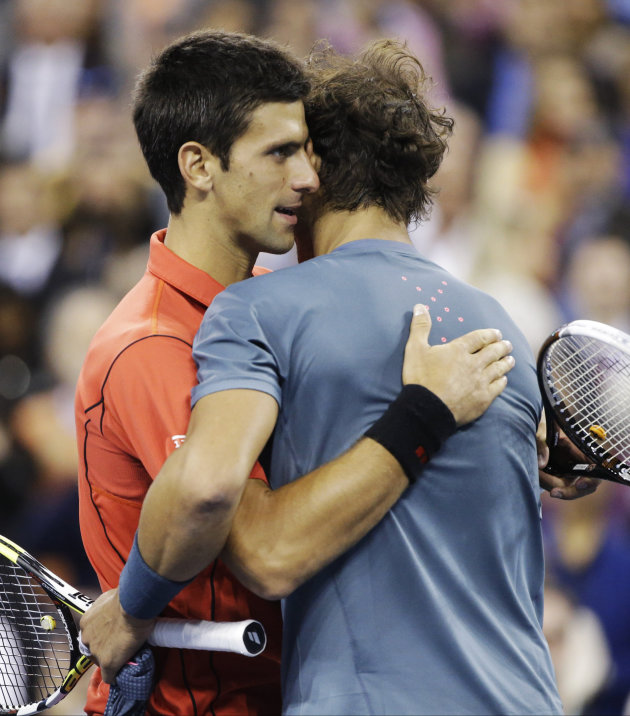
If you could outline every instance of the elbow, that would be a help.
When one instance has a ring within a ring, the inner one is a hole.
[[[299,581],[288,578],[286,574],[277,574],[260,572],[256,574],[249,589],[258,596],[269,601],[277,601],[287,597],[300,585]]]
[[[202,491],[190,491],[186,498],[188,502],[190,513],[204,519],[209,519],[223,513],[228,514],[232,514],[237,506],[240,495],[240,490],[235,489],[233,485],[214,485]]]
[[[278,601],[287,597],[300,585],[282,577],[276,578],[269,575],[252,575],[252,579],[248,580],[246,585],[249,590],[259,597],[268,601]]]
[[[206,489],[196,489],[190,486],[186,486],[178,491],[177,498],[177,513],[183,521],[190,521],[191,526],[198,523],[210,524],[220,522],[231,518],[238,502],[239,496],[238,492],[228,489],[223,489],[219,486],[206,487]]]
[[[269,601],[276,601],[287,597],[305,581],[311,575],[306,575],[299,564],[286,555],[280,555],[272,548],[266,547],[260,543],[251,547],[246,547],[242,544],[236,545],[232,534],[227,543],[222,558],[233,573],[245,587],[258,596]]]
[[[240,499],[245,482],[246,477],[242,477],[236,470],[214,469],[208,466],[202,467],[185,463],[184,468],[179,472],[176,488],[176,502],[183,515],[187,515],[193,520],[202,520],[215,519],[223,515],[232,515]]]

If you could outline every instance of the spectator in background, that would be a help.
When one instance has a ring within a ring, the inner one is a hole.
[[[545,606],[543,630],[548,641],[564,712],[568,715],[581,714],[610,677],[612,666],[610,651],[600,620],[592,610],[582,605],[576,604],[570,593],[549,579],[545,586]]]
[[[566,247],[589,225],[594,226],[608,216],[615,193],[613,189],[617,177],[618,147],[607,134],[601,112],[597,105],[595,89],[582,64],[569,54],[550,54],[540,58],[532,65],[532,104],[525,136],[491,135],[483,140],[476,176],[475,216],[480,244],[479,261],[472,281],[501,300],[527,335],[535,352],[547,335],[563,320],[557,289]]]
[[[570,318],[583,318],[603,322],[630,333],[630,244],[619,235],[599,235],[586,240],[579,245],[569,259],[566,274],[566,285],[567,313]]]
[[[255,0],[223,0],[219,2],[212,2],[207,5],[203,5],[200,11],[198,25],[202,27],[220,28],[226,31],[237,31],[252,34],[256,34],[261,12],[261,5]]]
[[[530,159],[524,179],[526,187],[534,196],[536,200],[552,200],[559,205],[564,199],[563,192],[565,184],[562,177],[563,157],[598,127],[601,119],[595,93],[595,89],[586,72],[585,66],[569,54],[547,55],[533,66],[534,89],[530,123],[525,143]]]
[[[620,217],[619,207],[626,203],[621,182],[623,157],[620,143],[601,121],[587,133],[581,136],[568,147],[568,151],[564,154],[559,174],[565,198],[557,240],[561,255],[561,264],[554,278],[556,282],[562,279],[566,262],[579,244],[590,237],[624,229],[620,227],[612,228],[612,224],[617,224]],[[630,231],[630,225],[626,216],[626,232]]]
[[[451,110],[455,123],[449,146],[449,150],[435,176],[435,186],[440,187],[429,219],[411,228],[410,237],[420,253],[442,266],[459,278],[469,281],[473,276],[474,270],[479,260],[480,241],[476,230],[474,201],[475,195],[476,173],[483,128],[479,118],[474,111],[462,104],[455,103]]]
[[[524,138],[528,135],[531,120],[534,110],[536,87],[535,64],[544,64],[547,57],[554,54],[578,57],[603,22],[606,14],[603,0],[578,0],[568,3],[561,0],[511,0],[505,3],[499,18],[499,41],[495,54],[491,89],[488,98],[486,124],[489,132],[507,134],[513,137]]]
[[[471,282],[489,293],[502,302],[519,327],[525,334],[535,354],[542,342],[558,325],[561,319],[554,297],[545,280],[548,273],[553,271],[557,261],[557,251],[554,243],[550,241],[550,233],[555,215],[548,206],[534,202],[530,194],[524,189],[523,180],[527,159],[522,143],[506,138],[483,142],[475,167],[475,184],[472,210],[473,224],[472,233],[476,241],[475,263],[472,268]]]
[[[96,587],[96,580],[82,549],[78,520],[78,502],[77,483],[78,459],[74,420],[74,390],[85,353],[93,335],[115,305],[114,297],[106,290],[95,286],[72,289],[51,304],[42,324],[42,341],[48,377],[48,387],[29,394],[17,402],[11,416],[11,430],[15,440],[30,457],[35,467],[35,488],[13,524],[13,534],[21,545],[39,555],[48,566],[72,583],[88,588]],[[62,563],[58,556],[62,554],[68,555]]]
[[[586,51],[585,58],[600,89],[598,98],[609,119],[615,135],[620,143],[622,151],[622,173],[618,186],[621,190],[626,201],[630,201],[630,25],[629,21],[630,5],[624,0],[617,4],[618,10],[625,1],[626,8],[625,22],[608,22],[601,26]],[[609,6],[613,7],[613,1],[609,0]]]
[[[64,165],[72,152],[74,113],[76,102],[83,84],[90,81],[90,72],[100,65],[101,59],[98,55],[98,0],[82,0],[78,2],[63,0],[16,0],[15,6],[13,46],[7,60],[6,106],[1,131],[2,149],[6,156],[31,159],[44,168],[54,169]]]
[[[151,58],[152,54],[159,51],[176,37],[198,27],[198,8],[209,7],[210,3],[204,0],[102,0],[103,35],[105,40],[105,52],[109,66],[114,69],[115,76],[120,78],[119,91],[121,96],[128,97],[137,74]]]
[[[58,219],[63,235],[63,248],[53,276],[55,288],[62,288],[70,282],[101,281],[110,261],[146,243],[146,233],[152,231],[163,211],[162,204],[155,201],[155,193],[127,116],[128,110],[116,97],[101,93],[82,100],[77,106],[76,147],[65,173],[57,175],[54,185]]]
[[[39,366],[40,360],[35,327],[35,312],[30,301],[12,287],[0,280],[0,413],[4,414],[8,413],[8,406],[12,400],[20,397],[29,388],[31,372]]]
[[[445,71],[447,75],[452,95],[475,112],[481,117],[485,116],[493,77],[492,70],[499,43],[499,35],[506,13],[510,12],[510,2],[497,3],[492,0],[455,0],[445,3],[440,0],[426,0],[422,3],[435,19],[442,37],[442,45]],[[420,56],[424,54],[421,46],[418,50]]]
[[[62,248],[62,237],[54,217],[46,184],[46,175],[27,161],[0,164],[0,279],[10,285],[19,293],[37,303],[47,288],[54,267]]]
[[[26,392],[30,385],[33,371],[38,361],[38,356],[35,343],[34,314],[32,306],[28,300],[9,285],[0,281],[0,520],[3,525],[9,525],[26,500],[35,480],[35,468],[32,458],[16,441],[9,427],[11,412],[15,404]]]
[[[596,614],[603,628],[611,658],[612,666],[609,676],[581,713],[596,716],[620,715],[630,692],[630,559],[630,532],[628,520],[626,488],[612,483],[603,482],[595,494],[588,499],[559,504],[545,498],[546,521],[544,520],[547,569],[550,577],[571,596],[577,605],[586,607]]]
[[[263,25],[262,30],[263,36],[270,36],[276,38],[280,43],[287,44],[296,56],[304,56],[317,38],[318,26],[322,16],[320,4],[315,0],[302,0],[299,4],[291,0],[271,0],[267,3],[266,12],[266,21]]]
[[[3,526],[3,532],[10,532],[15,515],[19,513],[33,488],[36,479],[33,461],[25,450],[15,443],[5,415],[0,413],[0,520]],[[0,364],[0,382],[5,368]]]

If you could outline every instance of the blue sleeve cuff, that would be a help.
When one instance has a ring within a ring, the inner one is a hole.
[[[126,564],[121,573],[119,583],[119,600],[124,611],[131,616],[141,619],[149,619],[157,617],[167,605],[192,579],[182,582],[173,581],[158,574],[144,561],[138,546],[137,532]]]

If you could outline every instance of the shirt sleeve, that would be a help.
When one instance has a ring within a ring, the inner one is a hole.
[[[254,305],[229,289],[218,295],[206,313],[193,343],[193,357],[196,364],[198,385],[192,389],[192,405],[208,394],[231,389],[251,389],[269,394],[281,405],[281,396],[278,360],[259,320]]]

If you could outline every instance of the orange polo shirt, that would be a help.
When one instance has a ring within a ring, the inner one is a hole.
[[[152,235],[147,272],[120,303],[92,340],[77,386],[75,412],[80,461],[79,474],[80,525],[85,549],[104,591],[116,586],[135,534],[144,496],[168,455],[184,441],[190,415],[190,391],[196,380],[196,369],[191,353],[193,339],[208,305],[224,287],[165,247],[166,229]],[[268,647],[255,659],[228,653],[156,648],[157,682],[146,713],[166,715],[259,715],[280,713],[280,613],[278,604],[262,600],[244,588],[218,559],[192,582],[168,606],[163,616],[228,621],[254,618],[261,621],[267,629]],[[100,669],[95,669],[90,682],[86,710],[88,714],[103,714],[109,687],[101,681]],[[265,479],[259,466],[251,475]]]

